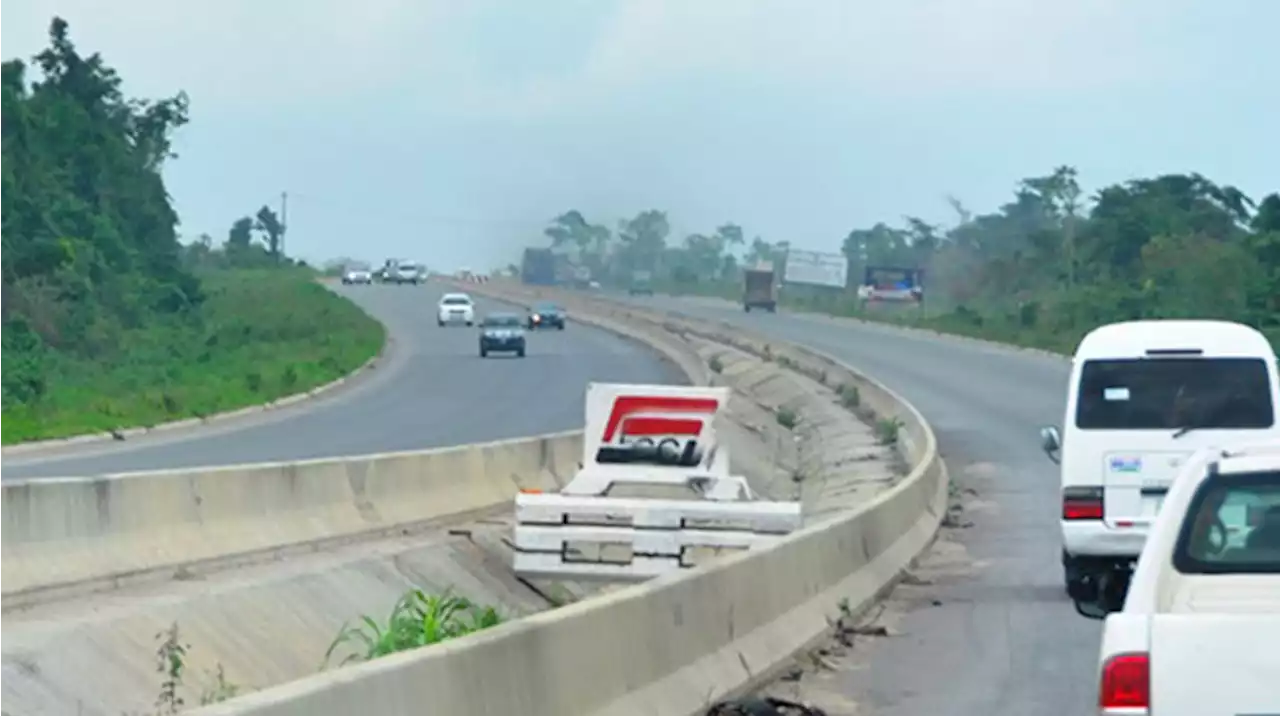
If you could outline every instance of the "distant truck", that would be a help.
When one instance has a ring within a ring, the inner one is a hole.
[[[550,248],[525,248],[521,268],[521,281],[527,285],[551,286],[556,284],[556,257]]]
[[[628,290],[629,295],[644,295],[653,296],[652,272],[647,270],[637,270],[633,271]]]
[[[777,295],[776,286],[776,273],[772,267],[757,267],[744,270],[743,308],[745,312],[750,312],[752,308],[762,308],[770,312],[776,312]]]

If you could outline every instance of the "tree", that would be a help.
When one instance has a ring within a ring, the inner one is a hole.
[[[253,239],[254,220],[245,215],[234,221],[230,227],[225,245],[228,251],[247,251]]]
[[[617,236],[622,245],[622,260],[628,270],[644,269],[651,270],[658,268],[659,260],[666,246],[665,241],[671,229],[665,212],[651,209],[641,212],[631,219],[621,221],[618,227]]]
[[[265,236],[268,251],[271,256],[278,261],[281,257],[281,244],[284,233],[285,227],[273,210],[264,204],[258,211],[255,216],[254,228],[262,232]]]

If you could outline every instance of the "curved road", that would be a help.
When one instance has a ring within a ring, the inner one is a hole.
[[[436,327],[435,305],[446,288],[430,283],[424,287],[366,286],[335,288],[387,325],[393,346],[378,368],[317,400],[210,425],[138,437],[122,442],[93,443],[3,457],[3,479],[104,474],[131,471],[305,459],[420,449],[524,436],[582,428],[585,385],[591,381],[654,383],[682,382],[682,373],[642,346],[603,331],[571,323],[566,330],[530,334],[525,360],[497,356],[483,361],[477,354],[477,329]],[[477,298],[477,313],[516,308]]]
[[[907,614],[897,627],[902,635],[877,641],[867,668],[842,675],[845,689],[878,716],[917,716],[924,713],[952,716],[1072,716],[1096,713],[1096,670],[1101,624],[1078,616],[1062,591],[1057,470],[1039,450],[1038,426],[1062,420],[1069,366],[1065,360],[974,342],[807,314],[744,313],[739,305],[717,300],[658,297],[623,300],[745,326],[771,336],[824,350],[884,382],[916,405],[933,425],[954,480],[977,492],[978,509],[967,516],[975,525],[956,534],[975,562],[971,575],[942,580],[931,586],[933,600]]]

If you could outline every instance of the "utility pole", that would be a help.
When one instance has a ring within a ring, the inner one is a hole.
[[[288,196],[287,191],[282,191],[280,198],[280,239],[279,252],[283,257],[288,255],[285,249],[285,237],[287,233],[288,227],[287,209],[288,203]]]

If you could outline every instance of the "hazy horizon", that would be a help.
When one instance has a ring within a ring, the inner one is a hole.
[[[1087,190],[1135,177],[1193,170],[1257,197],[1280,188],[1280,150],[1275,131],[1280,95],[1264,90],[1280,56],[1271,36],[1280,24],[1280,3],[1263,0],[1030,3],[1013,0],[899,0],[891,5],[850,0],[598,0],[463,0],[186,3],[11,0],[3,10],[3,56],[27,59],[46,45],[49,19],[63,16],[81,53],[100,52],[120,73],[130,96],[159,97],[185,90],[191,95],[191,123],[180,130],[166,176],[188,239],[206,232],[221,242],[233,220],[289,193],[289,252],[307,258],[411,256],[437,268],[489,268],[512,261],[552,217],[573,207],[607,226],[647,208],[668,210],[675,239],[731,220],[770,241],[789,240],[796,248],[836,251],[848,230],[913,214],[937,223],[954,223],[947,194],[979,213],[1006,201],[1018,179],[1071,163]]]

